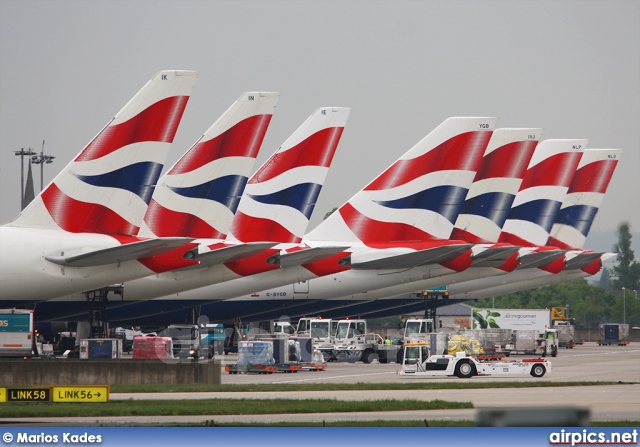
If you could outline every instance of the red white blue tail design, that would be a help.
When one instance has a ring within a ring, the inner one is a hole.
[[[136,235],[164,164],[197,76],[196,71],[171,71],[158,72],[140,91],[61,172],[19,216],[11,225],[34,228],[59,229],[74,233],[98,233],[116,235]]]
[[[327,107],[316,110],[286,141],[276,152],[249,180],[232,224],[228,240],[233,241],[250,242],[271,241],[285,243],[297,243],[301,241],[328,171],[350,112],[348,108]]]
[[[618,149],[590,149],[585,150],[581,160],[551,231],[547,245],[553,246],[565,249],[582,249],[589,231],[601,204],[608,186],[619,160],[622,151]]]
[[[497,129],[493,133],[480,167],[470,188],[461,212],[456,222],[451,238],[464,240],[475,243],[495,243],[499,237],[521,183],[540,137],[543,129]]]
[[[499,243],[508,243],[525,247],[544,246],[563,200],[566,194],[588,140],[545,140],[540,143],[531,160],[499,239]]]
[[[243,94],[205,133],[169,171],[160,179],[144,219],[145,223],[140,236],[175,236],[201,238],[224,239],[227,234],[271,119],[279,97],[279,93],[261,92],[249,92]]]
[[[454,117],[446,120],[417,144],[373,181],[308,234],[306,239],[313,241],[361,242],[370,247],[379,247],[383,245],[403,246],[403,242],[431,241],[441,239],[448,239],[472,181],[479,166],[497,120],[495,117]]]

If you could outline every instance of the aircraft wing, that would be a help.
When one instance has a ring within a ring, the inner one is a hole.
[[[373,260],[361,262],[352,262],[350,266],[354,269],[376,269],[380,270],[410,268],[428,264],[433,264],[452,261],[473,247],[473,244],[452,244],[403,254],[395,255]]]
[[[348,246],[333,246],[331,247],[316,247],[289,253],[281,254],[279,263],[281,267],[291,267],[316,262],[339,253],[349,248]]]
[[[81,254],[65,256],[64,254],[57,256],[46,256],[45,259],[53,263],[64,266],[73,267],[86,267],[106,265],[159,255],[183,246],[193,241],[193,238],[176,238],[168,237],[140,241],[109,248],[97,250]]]

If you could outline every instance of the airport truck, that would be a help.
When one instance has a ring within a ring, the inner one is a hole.
[[[339,320],[337,326],[335,338],[335,343],[332,350],[332,360],[340,362],[354,362],[361,361],[364,363],[370,363],[377,358],[380,363],[386,363],[395,361],[400,363],[402,354],[402,346],[388,343],[378,334],[371,333],[367,333],[367,327],[366,320]]]
[[[406,320],[405,325],[403,337],[403,342],[418,341],[425,341],[427,336],[434,331],[434,319],[422,319],[416,318]]]
[[[33,310],[9,309],[7,310],[0,310],[0,357],[19,357],[32,356],[34,352]]]
[[[222,323],[210,323],[200,326],[201,332],[201,341],[203,346],[209,346],[207,353],[211,355],[223,355],[225,345],[226,331]]]
[[[430,354],[429,345],[425,342],[411,342],[404,345],[404,357],[402,365],[402,370],[398,371],[399,375],[407,377],[438,377],[455,376],[459,378],[469,378],[475,376],[500,375],[518,375],[529,374],[534,377],[541,377],[552,370],[552,364],[546,359],[527,359],[520,361],[508,361],[480,362],[460,351],[455,355]]]
[[[204,356],[211,359],[213,356],[213,350],[211,345],[202,343],[202,331],[199,325],[171,325],[157,334],[161,337],[170,337],[172,340],[173,358],[188,358],[199,359]]]

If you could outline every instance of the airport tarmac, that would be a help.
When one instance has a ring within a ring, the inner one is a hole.
[[[500,376],[476,377],[470,379],[446,378],[408,378],[397,375],[398,364],[329,363],[325,371],[289,373],[278,373],[267,375],[245,374],[223,374],[223,384],[290,383],[326,383],[450,381],[456,383],[464,380],[476,382],[507,381],[522,382],[522,387],[505,389],[429,390],[412,390],[268,392],[162,393],[111,393],[111,400],[145,399],[280,398],[310,399],[315,398],[328,398],[342,400],[405,399],[464,401],[473,402],[475,409],[386,412],[243,415],[218,416],[214,415],[188,416],[45,418],[0,419],[1,424],[99,425],[192,423],[196,424],[213,420],[220,423],[237,422],[324,422],[357,420],[475,420],[477,412],[484,408],[502,408],[537,409],[565,407],[589,409],[592,421],[640,421],[640,347],[631,345],[601,347],[592,342],[572,349],[562,349],[556,358],[552,358],[553,371],[541,378],[534,378],[528,375],[508,377]],[[560,382],[597,381],[616,382],[614,385],[538,387],[528,389],[527,385],[539,381]],[[223,363],[235,363],[236,356],[231,355],[224,358]]]

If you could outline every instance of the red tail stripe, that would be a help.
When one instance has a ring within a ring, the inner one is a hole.
[[[522,179],[524,176],[529,163],[538,142],[539,141],[518,141],[507,144],[493,151],[483,158],[481,166],[476,175],[474,182],[485,179],[494,178],[515,178]]]
[[[405,160],[398,160],[382,174],[367,186],[363,190],[383,190],[399,186],[431,172],[450,170],[468,170],[477,171],[482,160],[482,156],[491,136],[492,131],[474,131],[458,135],[442,143],[428,152],[416,158]]]
[[[400,223],[392,223],[377,221],[369,218],[358,212],[354,207],[347,203],[340,208],[339,211],[344,221],[359,239],[364,243],[368,245],[371,243],[382,243],[390,241],[398,241],[397,247],[403,247],[402,241],[410,241],[433,240],[435,237],[413,226]]]
[[[44,204],[52,218],[61,229],[74,233],[94,233],[111,234],[134,235],[138,233],[139,227],[132,224],[110,209],[102,205],[78,201],[65,195],[53,182],[41,195]]]
[[[576,247],[571,247],[565,243],[561,241],[560,240],[550,236],[547,241],[547,245],[557,247],[561,249],[569,250],[580,249]]]
[[[215,160],[227,157],[248,157],[255,158],[263,141],[272,116],[273,115],[256,115],[242,120],[221,134],[211,139],[199,142],[180,159],[168,174],[179,174],[192,171]]]
[[[203,220],[192,214],[174,211],[163,207],[152,199],[147,210],[145,217],[145,222],[156,236],[161,237],[186,237],[201,238],[224,239],[226,235],[213,227]]]
[[[492,243],[492,241],[487,241],[477,236],[470,232],[458,228],[454,228],[451,235],[450,239],[454,239],[463,240],[471,243],[480,244]]]
[[[127,145],[147,141],[164,142],[171,143],[173,140],[189,97],[185,96],[178,96],[163,99],[152,105],[127,121],[114,125],[109,125],[96,136],[74,161],[88,161],[97,159],[107,155]]]
[[[316,166],[329,167],[331,163],[344,128],[342,127],[324,128],[317,132],[290,149],[277,153],[266,162],[253,176],[248,183],[253,184],[266,181],[296,167],[305,166]]]
[[[250,216],[238,211],[233,219],[232,228],[230,232],[239,240],[243,242],[264,242],[269,241],[285,243],[299,243],[302,238],[295,235],[278,223],[272,220]]]
[[[576,171],[576,169],[583,152],[565,152],[550,157],[530,168],[525,175],[520,190],[538,186],[562,186],[569,187]]]
[[[576,172],[570,186],[568,193],[586,192],[605,193],[617,164],[617,160],[602,160],[585,165]]]

